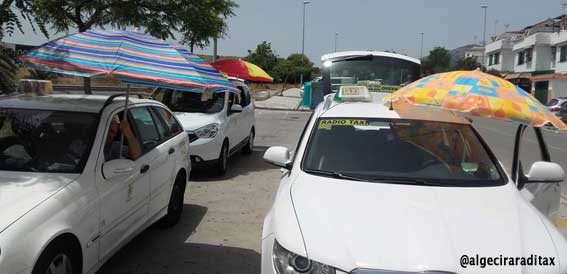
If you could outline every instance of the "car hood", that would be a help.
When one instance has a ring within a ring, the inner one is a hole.
[[[12,172],[0,171],[0,233],[10,226],[14,222],[20,218],[74,180],[80,175],[74,174],[35,173],[29,172]]]
[[[175,117],[178,119],[186,131],[191,131],[212,123],[219,123],[217,116],[218,114],[193,113],[182,112],[174,112]]]
[[[468,188],[464,187],[436,187],[386,184],[339,180],[303,174],[294,180],[291,191],[293,203],[303,236],[308,258],[348,271],[358,268],[406,271],[441,270],[459,273],[467,273],[481,270],[470,267],[466,269],[460,267],[459,260],[462,255],[478,256],[529,256],[533,254],[557,257],[557,252],[543,216],[530,204],[524,200],[512,184],[495,187]],[[534,273],[558,273],[559,265],[549,269],[533,268]],[[531,273],[530,267],[522,269],[506,268],[507,273]],[[503,270],[497,267],[492,269],[497,273]],[[557,245],[566,245],[563,241]]]

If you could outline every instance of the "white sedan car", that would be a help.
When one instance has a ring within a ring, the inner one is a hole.
[[[328,95],[309,120],[293,158],[285,147],[273,147],[267,150],[264,157],[266,161],[285,169],[273,206],[264,220],[262,243],[262,274],[324,273],[387,274],[418,273],[544,273],[567,274],[567,243],[552,223],[533,205],[540,197],[520,186],[542,183],[552,187],[565,178],[563,169],[556,164],[542,161],[535,162],[527,175],[521,174],[518,188],[469,121],[454,114],[429,108],[407,107],[390,110],[382,101],[383,94],[374,98],[360,86],[358,94]],[[502,258],[528,258],[533,255],[548,258],[539,264],[503,265]],[[486,265],[487,260],[501,265]],[[350,99],[360,102],[345,102]]]
[[[204,94],[160,88],[154,91],[152,98],[165,104],[171,109],[184,128],[190,138],[191,158],[194,167],[212,167],[217,174],[224,174],[227,170],[229,157],[241,150],[246,154],[251,154],[253,149],[255,133],[255,112],[253,100],[249,90],[242,80],[230,77],[231,82],[240,90],[239,94],[227,91],[210,94]]]
[[[23,96],[0,100],[0,274],[64,274],[93,273],[122,246],[147,227],[156,222],[165,227],[174,225],[182,214],[184,193],[190,172],[189,139],[170,111],[161,103],[152,100],[130,99],[127,120],[123,119],[125,99],[118,96],[50,95],[33,97]]]

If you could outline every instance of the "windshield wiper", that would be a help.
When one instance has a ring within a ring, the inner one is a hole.
[[[343,172],[337,172],[321,170],[311,169],[305,169],[304,171],[308,173],[322,175],[331,177],[339,179],[343,179],[356,181],[371,182],[376,183],[399,184],[411,185],[434,186],[447,186],[444,184],[438,183],[425,180],[421,179],[397,179],[381,178],[377,178],[361,177],[350,174]]]

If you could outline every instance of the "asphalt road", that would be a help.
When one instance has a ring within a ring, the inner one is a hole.
[[[279,169],[263,162],[262,157],[264,152],[269,146],[280,145],[293,149],[310,114],[303,112],[268,111],[256,110],[257,135],[255,141],[255,149],[252,155],[237,154],[230,159],[229,170],[225,176],[219,177],[212,176],[202,171],[193,172],[190,186],[186,192],[184,213],[179,224],[169,229],[150,228],[135,238],[106,263],[97,274],[151,273],[170,274],[229,273],[233,274],[248,273],[260,273],[260,265],[261,235],[263,219],[273,201],[281,173]]]
[[[279,169],[266,164],[261,159],[264,152],[270,145],[282,145],[293,149],[310,113],[302,112],[265,111],[259,109],[256,113],[257,136],[255,151],[249,156],[239,154],[230,159],[229,171],[224,177],[214,177],[202,171],[194,172],[185,199],[185,209],[181,222],[175,227],[167,229],[150,228],[134,239],[105,264],[98,274],[138,273],[189,273],[260,273],[260,253],[261,233],[263,218],[272,203],[281,173]],[[475,125],[505,166],[510,168],[515,130],[515,124],[485,119],[475,119]],[[544,132],[553,159],[567,169],[567,134]],[[522,155],[526,162],[537,160],[536,139],[530,131],[527,136]]]

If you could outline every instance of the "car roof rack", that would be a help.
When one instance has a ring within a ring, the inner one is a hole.
[[[125,93],[117,93],[119,94],[114,94],[108,97],[104,104],[102,108],[103,109],[109,105],[113,102],[115,98],[124,96],[128,95]],[[143,95],[144,96],[148,96],[149,98],[149,95],[145,93],[140,93],[132,92],[128,94],[131,96],[138,96],[139,99],[144,99]]]

